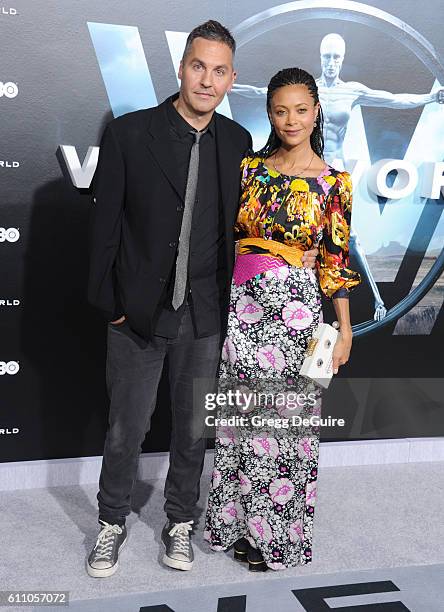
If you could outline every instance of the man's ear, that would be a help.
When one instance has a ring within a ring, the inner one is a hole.
[[[181,60],[179,66],[178,73],[178,77],[181,81],[182,80],[183,68],[183,60]]]
[[[232,80],[230,85],[228,89],[227,88],[227,93],[231,92],[232,88],[233,85],[235,81],[237,76],[237,72],[235,71],[233,71]]]

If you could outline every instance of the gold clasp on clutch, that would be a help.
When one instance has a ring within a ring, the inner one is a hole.
[[[311,356],[313,353],[315,349],[318,342],[318,339],[316,338],[311,338],[307,345],[306,356]]]

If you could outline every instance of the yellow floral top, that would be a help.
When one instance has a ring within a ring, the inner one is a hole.
[[[352,186],[350,174],[345,171],[340,172],[327,165],[321,174],[315,178],[300,178],[289,176],[267,168],[264,158],[254,156],[244,157],[241,163],[241,182],[242,192],[239,211],[235,225],[235,239],[255,237],[279,241],[289,246],[296,245],[304,250],[308,250],[318,243],[319,253],[316,264],[319,275],[320,288],[327,298],[348,297],[349,291],[361,282],[360,274],[349,268],[349,242],[352,202]],[[251,247],[252,251],[263,252],[259,247]]]

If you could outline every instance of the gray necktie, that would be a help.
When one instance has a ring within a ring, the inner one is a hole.
[[[175,281],[172,302],[172,306],[176,310],[184,303],[188,272],[189,247],[192,217],[196,195],[198,178],[199,162],[199,143],[201,136],[208,130],[204,130],[200,132],[192,132],[195,139],[191,149],[185,197],[185,203],[180,234],[178,252],[176,263]]]

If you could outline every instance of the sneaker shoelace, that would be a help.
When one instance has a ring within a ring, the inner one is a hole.
[[[96,551],[96,561],[98,557],[106,560],[110,560],[112,553],[114,537],[116,535],[120,535],[123,530],[118,524],[112,525],[108,523],[104,523],[104,525],[101,530],[98,537],[94,550]]]
[[[189,549],[189,533],[192,529],[193,520],[181,523],[175,523],[172,528],[168,532],[171,537],[174,537],[173,544],[173,552],[177,552],[187,554]]]

